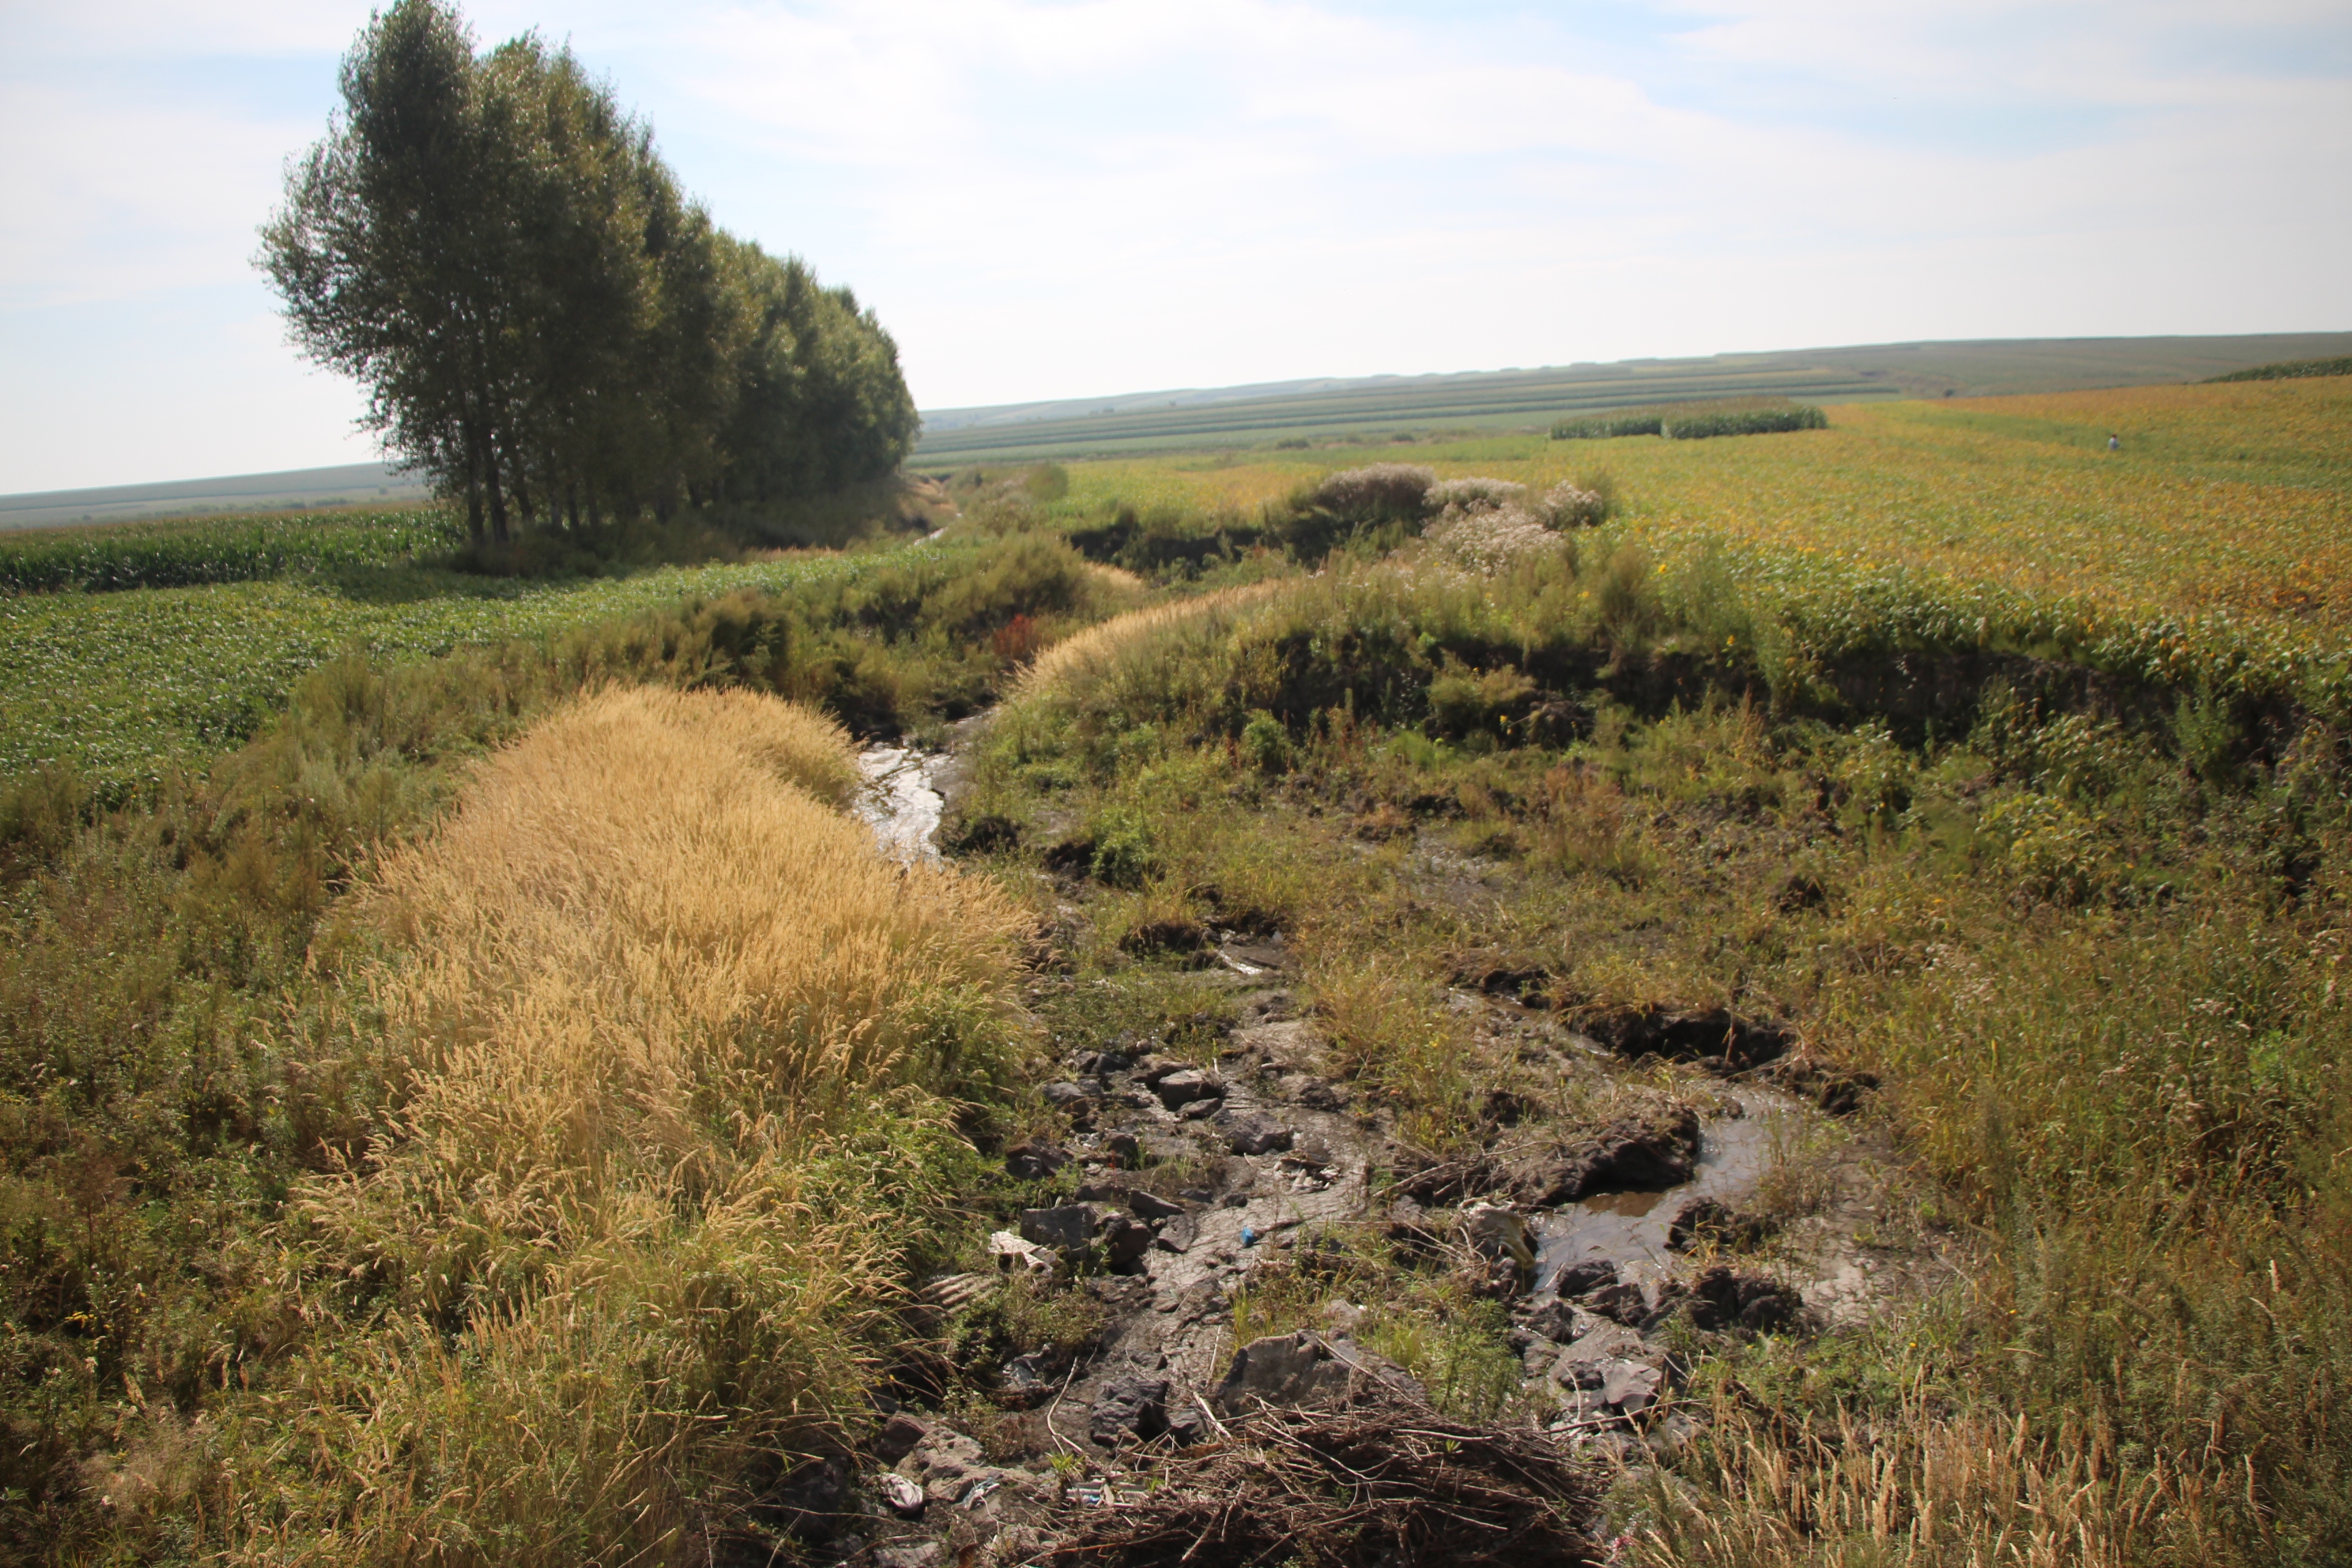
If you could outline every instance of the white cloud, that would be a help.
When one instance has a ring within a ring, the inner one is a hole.
[[[1411,371],[1936,335],[2238,331],[2343,325],[2326,261],[2352,240],[2352,212],[2327,193],[2352,188],[2352,25],[2313,0],[2044,4],[2013,0],[1672,0],[1630,35],[1580,37],[1575,16],[1357,15],[1337,0],[731,0],[654,13],[613,0],[491,0],[472,13],[486,41],[535,25],[612,75],[723,223],[853,283],[898,334],[919,402],[933,405],[1376,370]],[[185,56],[185,92],[161,105],[56,82],[9,92],[0,198],[38,219],[0,235],[0,286],[11,299],[131,298],[172,281],[243,279],[254,227],[276,196],[278,161],[320,127],[205,94],[205,58],[307,49],[325,80],[364,7],[203,9],[145,0],[58,29],[46,47],[83,59],[110,30]]]

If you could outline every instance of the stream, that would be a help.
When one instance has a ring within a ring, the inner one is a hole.
[[[858,766],[866,782],[856,806],[857,815],[872,826],[884,850],[901,861],[937,860],[940,853],[934,839],[944,808],[943,776],[954,758],[950,752],[929,752],[911,747],[874,745],[858,753]]]

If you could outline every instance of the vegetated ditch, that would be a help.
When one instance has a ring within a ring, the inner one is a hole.
[[[902,1367],[874,1444],[795,1478],[778,1519],[820,1557],[910,1568],[948,1561],[1240,1563],[1279,1561],[1302,1540],[1334,1562],[1601,1560],[1623,1486],[1699,1434],[1703,1415],[1681,1392],[1714,1344],[1768,1333],[1801,1342],[1851,1327],[1956,1275],[1943,1245],[1904,1222],[1906,1182],[1882,1150],[1839,1122],[1870,1086],[1821,1072],[1787,1027],[1721,1010],[1622,1009],[1572,1023],[1545,1006],[1545,975],[1493,971],[1459,975],[1445,1002],[1487,1041],[1618,1108],[1604,1122],[1578,1126],[1496,1108],[1500,1134],[1474,1157],[1438,1161],[1400,1140],[1390,1118],[1335,1073],[1282,933],[1210,930],[1189,968],[1160,975],[1223,1022],[1212,1038],[1129,1034],[1066,1048],[1042,1094],[1069,1131],[1002,1150],[1009,1175],[1058,1180],[1065,1195],[993,1233],[989,1268],[929,1279],[910,1321],[919,1331],[950,1334],[975,1315],[1062,1310],[1082,1325],[973,1368],[987,1397],[956,1405],[926,1353]],[[864,814],[893,854],[931,854],[985,714],[960,724],[949,752],[870,747]],[[1391,1298],[1436,1276],[1463,1288],[1486,1313],[1475,1367],[1417,1354],[1415,1321]],[[1087,921],[1084,873],[1052,876],[1064,926]],[[1116,981],[1041,973],[1031,996]],[[1435,850],[1424,858],[1432,880],[1460,874]]]

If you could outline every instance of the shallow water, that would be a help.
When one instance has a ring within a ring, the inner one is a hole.
[[[940,858],[934,839],[945,802],[940,786],[941,773],[951,761],[951,753],[877,744],[861,752],[857,762],[866,782],[856,804],[857,814],[872,826],[884,850],[905,862]]]
[[[1702,1126],[1699,1161],[1693,1180],[1664,1190],[1601,1194],[1561,1207],[1535,1225],[1538,1291],[1548,1289],[1562,1268],[1591,1258],[1604,1258],[1628,1267],[1638,1276],[1656,1278],[1671,1264],[1666,1240],[1674,1217],[1690,1198],[1711,1197],[1736,1208],[1751,1196],[1773,1163],[1775,1141],[1792,1131],[1802,1110],[1795,1101],[1759,1090],[1745,1089],[1734,1097],[1743,1110],[1739,1116],[1710,1120]]]

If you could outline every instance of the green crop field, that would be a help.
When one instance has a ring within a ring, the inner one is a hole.
[[[116,786],[204,758],[247,736],[283,703],[299,674],[349,650],[395,663],[511,637],[542,637],[569,626],[617,617],[685,599],[751,589],[775,591],[820,574],[858,572],[862,558],[814,557],[765,563],[661,569],[631,577],[546,583],[419,573],[382,580],[373,597],[355,596],[322,580],[293,578],[100,594],[75,593],[0,595],[0,774],[16,773],[45,762],[67,763],[102,785]]]

